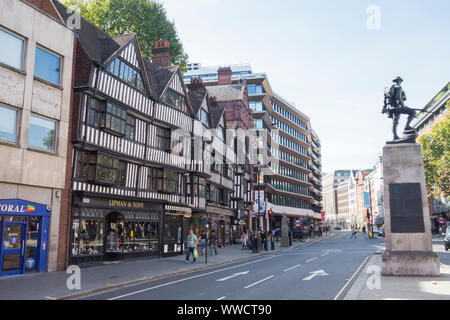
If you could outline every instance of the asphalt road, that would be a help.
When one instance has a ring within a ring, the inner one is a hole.
[[[359,234],[357,239],[350,239],[350,233],[341,233],[335,237],[312,243],[299,248],[284,251],[261,256],[242,261],[178,276],[174,276],[120,288],[85,297],[81,299],[111,300],[267,300],[289,299],[297,300],[306,299],[329,300],[343,298],[365,262],[380,248],[384,247],[384,239],[370,240]]]

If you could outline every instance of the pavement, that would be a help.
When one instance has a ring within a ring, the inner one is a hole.
[[[333,237],[335,233],[329,233],[328,236],[318,237],[300,242],[293,242],[291,247],[284,248],[280,247],[281,242],[275,242],[275,250],[270,250],[270,242],[268,251],[262,251],[258,253],[253,253],[248,250],[243,250],[239,244],[224,248],[218,248],[218,256],[208,256],[206,265],[204,256],[200,255],[195,264],[184,264],[185,256],[183,255],[165,258],[160,258],[120,262],[85,268],[81,268],[81,285],[79,289],[69,289],[67,284],[70,280],[72,273],[60,272],[36,273],[5,277],[0,277],[0,300],[36,300],[45,299],[49,300],[66,299],[71,299],[90,294],[137,284],[152,280],[181,275],[213,267],[241,261],[296,248],[318,241]]]
[[[440,277],[415,277],[381,276],[382,264],[382,259],[381,254],[373,255],[357,278],[354,284],[345,296],[344,300],[450,300],[450,252],[446,252],[444,248],[442,237],[437,236],[433,236],[433,251],[439,256],[440,262]]]

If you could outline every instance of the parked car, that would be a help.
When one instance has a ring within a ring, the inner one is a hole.
[[[446,251],[448,251],[450,247],[450,227],[447,227],[444,239],[444,246]]]

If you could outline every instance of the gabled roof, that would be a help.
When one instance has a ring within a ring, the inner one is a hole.
[[[150,79],[150,82],[155,90],[155,93],[158,99],[161,97],[165,90],[169,85],[171,80],[178,69],[178,66],[162,67],[156,66],[152,64],[149,60],[145,59],[145,66]]]
[[[199,111],[204,100],[207,96],[207,92],[208,93],[206,89],[200,89],[202,90],[190,91],[188,93],[191,103],[193,114],[195,116],[197,116],[198,112]]]
[[[223,101],[242,100],[244,97],[245,90],[245,86],[242,84],[238,84],[236,85],[230,85],[208,86],[207,88],[208,92],[211,96],[215,96],[217,99],[217,101]]]
[[[216,129],[218,126],[222,117],[223,117],[225,108],[218,105],[214,103],[210,103],[209,106],[209,112],[211,120],[211,128]]]

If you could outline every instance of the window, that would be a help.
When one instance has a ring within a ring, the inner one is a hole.
[[[199,120],[203,123],[202,124],[209,128],[210,126],[209,119],[209,115],[206,110],[205,111],[202,107],[198,116]]]
[[[164,181],[163,188],[165,192],[171,193],[175,194],[178,193],[178,187],[179,175],[174,171],[168,170],[164,170]]]
[[[98,154],[97,158],[96,175],[96,181],[123,186],[125,185],[126,173],[126,167],[127,167],[126,163],[122,161],[103,154]]]
[[[72,224],[72,249],[71,254],[72,256],[89,255],[102,255],[103,253],[104,220],[84,219],[73,219]]]
[[[106,107],[106,111],[104,127],[113,131],[120,134],[125,135],[126,126],[127,114],[125,110],[110,103],[107,103]]]
[[[264,106],[263,105],[262,101],[250,101],[249,104],[250,109],[251,109],[256,112],[262,112],[266,110]]]
[[[157,168],[149,168],[148,173],[148,189],[152,191],[162,191],[163,189],[163,169]]]
[[[170,150],[171,130],[167,128],[157,127],[156,132],[156,147],[163,150],[168,151]]]
[[[20,70],[24,69],[23,68],[23,56],[24,40],[15,35],[4,30],[0,28],[0,43],[2,44],[0,47],[0,62]]]
[[[91,152],[79,151],[78,154],[77,158],[76,173],[76,178],[80,179],[91,180],[95,180],[96,170],[97,156],[95,152]]]
[[[18,111],[14,109],[3,106],[0,105],[0,139],[5,140],[11,142],[17,142],[17,117]]]
[[[164,94],[162,98],[162,101],[167,104],[172,106],[185,112],[187,112],[187,108],[185,100],[183,96],[175,91],[169,88],[168,88]]]
[[[114,75],[130,85],[141,91],[145,91],[145,90],[140,72],[124,61],[118,58],[117,58],[111,62],[109,70]]]
[[[125,134],[127,138],[131,140],[135,140],[135,125],[136,119],[133,117],[129,115],[127,115],[126,126]]]
[[[217,130],[217,134],[220,140],[221,139],[223,141],[225,141],[225,130],[223,126],[221,125],[220,124]]]
[[[248,90],[248,95],[260,94],[265,93],[263,88],[262,85],[261,85],[252,84],[247,86]]]
[[[52,151],[56,151],[56,122],[52,120],[45,119],[31,114],[30,119],[29,133],[28,142],[29,146]]]
[[[99,127],[100,126],[102,113],[104,110],[105,102],[91,97],[88,97],[87,104],[88,104],[87,109],[88,107],[88,124],[95,127]]]
[[[36,47],[34,76],[50,82],[59,86],[60,82],[60,68],[61,58],[58,56],[40,47]]]

